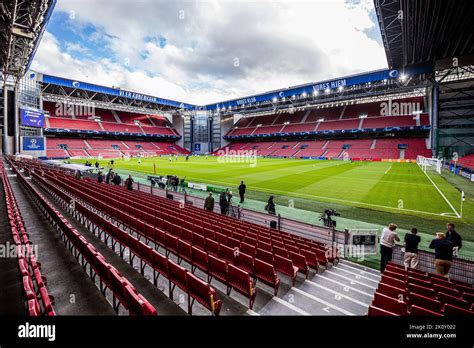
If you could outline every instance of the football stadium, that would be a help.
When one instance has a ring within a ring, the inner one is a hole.
[[[300,79],[290,79],[304,59],[323,71],[323,62],[291,53],[293,36],[275,50],[257,31],[254,38],[237,37],[231,12],[258,22],[271,2],[184,2],[148,1],[133,3],[118,1],[86,2],[46,0],[30,1],[2,0],[0,51],[3,81],[0,97],[0,232],[0,316],[5,317],[64,317],[134,316],[253,317],[291,316],[334,317],[427,317],[472,318],[474,311],[474,84],[473,1],[378,0],[355,2],[274,2],[274,22],[284,27],[270,40],[290,29],[292,14],[315,8],[339,7],[348,13],[368,12],[374,27],[370,31],[356,30],[379,48],[381,65],[360,47],[336,49],[329,55],[345,67],[314,75],[304,70]],[[118,64],[109,54],[130,49],[148,65],[139,71],[133,56]],[[128,38],[146,38],[132,45],[110,31],[111,19],[120,20]],[[315,33],[314,42],[326,42],[324,35],[345,36],[336,26],[325,33]],[[208,23],[192,21],[211,10],[225,12]],[[216,57],[228,48],[233,45],[228,69]],[[102,8],[108,8],[101,24],[91,27]],[[154,16],[158,17],[155,32],[144,22]],[[268,13],[255,28],[260,28],[273,20]],[[179,51],[179,40],[187,40],[191,46]],[[215,46],[205,59],[201,51]],[[249,32],[243,19],[241,36]],[[308,39],[308,32],[301,31],[302,42]],[[363,64],[355,56],[367,54]],[[208,34],[202,42],[192,38]],[[253,87],[240,88],[242,80]],[[353,57],[338,57],[349,51]],[[183,30],[177,21],[187,22]]]

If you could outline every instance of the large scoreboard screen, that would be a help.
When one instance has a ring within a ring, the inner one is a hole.
[[[20,113],[21,123],[22,126],[36,127],[43,128],[44,126],[44,113],[42,110],[28,109],[20,109]]]

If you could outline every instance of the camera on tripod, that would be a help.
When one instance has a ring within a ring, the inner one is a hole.
[[[338,216],[342,215],[335,210],[335,209],[325,209],[323,215],[322,213],[319,219],[321,221],[323,221],[325,227],[334,228],[336,227],[336,221],[335,221],[330,217],[334,216]]]

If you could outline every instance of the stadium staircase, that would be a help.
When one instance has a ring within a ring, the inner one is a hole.
[[[115,110],[111,110],[111,112],[117,124],[118,123],[123,123],[118,114]]]

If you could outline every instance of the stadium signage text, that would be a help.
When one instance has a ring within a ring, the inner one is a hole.
[[[246,104],[255,103],[257,101],[255,97],[247,97],[249,98],[245,98],[237,100],[236,99],[236,104],[238,105],[242,105]]]
[[[157,103],[157,98],[150,96],[137,93],[133,92],[126,91],[120,90],[119,95],[122,97],[139,100],[151,102]]]
[[[347,84],[347,80],[345,79],[340,79],[338,80],[337,80],[321,83],[313,85],[313,91],[319,91],[329,89],[335,89],[341,87],[345,87]]]
[[[196,183],[189,182],[188,185],[189,188],[193,188],[194,189],[203,191],[207,191],[207,185]]]

